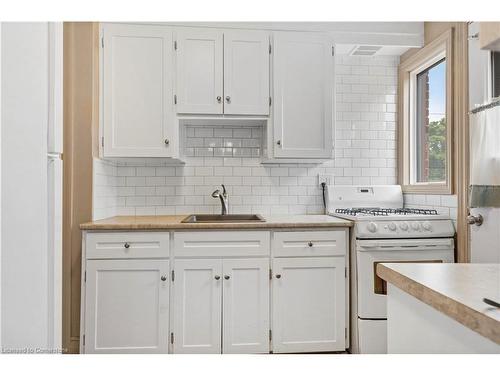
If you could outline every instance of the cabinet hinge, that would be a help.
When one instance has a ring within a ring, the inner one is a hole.
[[[104,48],[104,37],[101,37],[101,47]]]
[[[177,97],[174,93],[174,104],[177,104]]]
[[[345,328],[345,338],[347,341],[347,328]]]
[[[174,281],[175,277],[175,272],[173,269],[171,272],[171,277],[172,283]]]
[[[84,347],[85,345],[85,338],[86,338],[84,333],[82,341],[83,345]]]
[[[270,43],[269,46],[269,54],[271,54],[271,48],[272,48]]]
[[[273,276],[272,270],[271,268],[269,271],[269,279],[272,280],[272,274]]]
[[[332,56],[336,55],[335,54],[335,48],[336,47],[332,46]]]
[[[269,98],[269,105],[270,107],[272,103],[272,99],[270,96]]]
[[[174,342],[174,334],[172,331],[170,335],[170,341],[172,345]]]
[[[347,278],[347,274],[348,270],[347,272],[347,267],[345,267],[345,278]]]
[[[86,282],[86,276],[87,274],[85,270],[84,275],[84,282]]]
[[[174,41],[174,50],[177,50],[177,41]]]
[[[269,340],[271,343],[272,339],[272,330],[269,330]]]

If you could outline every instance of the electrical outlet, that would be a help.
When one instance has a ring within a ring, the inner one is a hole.
[[[323,182],[327,185],[331,184],[330,183],[330,176],[328,175],[318,174],[318,185],[321,185]]]

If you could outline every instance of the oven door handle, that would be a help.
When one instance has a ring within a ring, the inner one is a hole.
[[[357,241],[357,246],[360,251],[380,250],[381,251],[386,250],[390,251],[395,249],[399,249],[403,251],[409,249],[434,249],[439,248],[448,249],[452,249],[454,245],[452,239],[439,239],[441,240],[422,241],[424,240],[402,241],[393,240],[383,241],[367,241],[365,240]]]

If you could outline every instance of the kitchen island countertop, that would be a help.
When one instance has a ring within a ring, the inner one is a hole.
[[[382,263],[377,265],[377,274],[384,280],[474,331],[500,345],[500,309],[489,305],[482,301],[484,297],[500,302],[500,264],[435,264],[399,263]]]

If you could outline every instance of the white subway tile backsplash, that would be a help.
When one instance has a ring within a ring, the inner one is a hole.
[[[186,164],[181,166],[171,166],[161,159],[140,159],[117,163],[94,159],[94,219],[117,215],[157,215],[220,212],[220,202],[210,196],[224,182],[230,195],[230,206],[233,213],[289,214],[317,214],[323,212],[321,191],[317,184],[317,174],[329,175],[332,184],[396,184],[396,136],[395,129],[397,57],[376,57],[364,58],[348,56],[336,56],[336,108],[337,116],[334,147],[335,159],[319,165],[301,164],[288,164],[264,165],[259,162],[262,151],[263,128],[252,126],[211,126],[187,125],[184,133],[186,137],[183,148]],[[453,208],[453,202],[441,196],[440,205]],[[424,201],[415,204],[427,204],[424,196]]]

